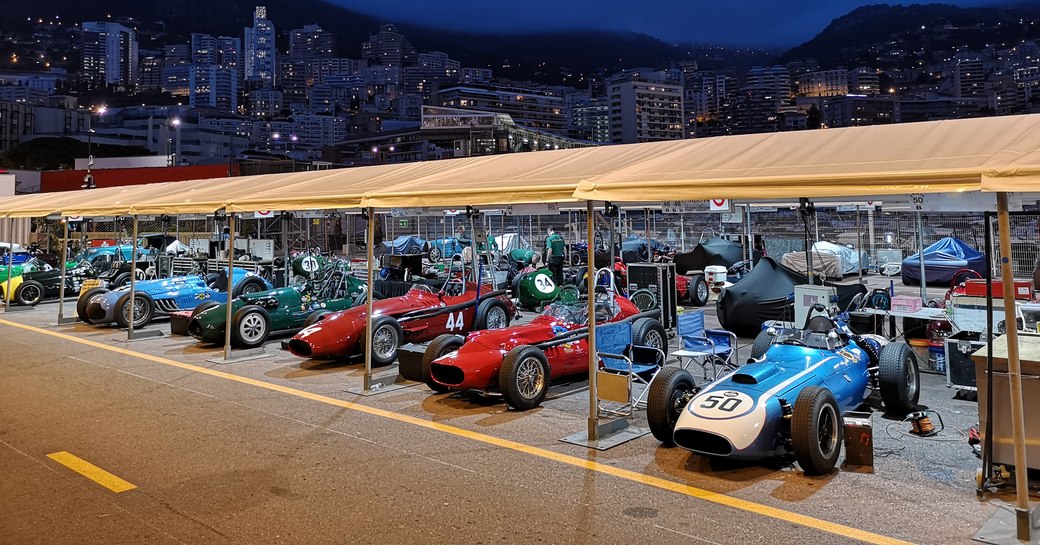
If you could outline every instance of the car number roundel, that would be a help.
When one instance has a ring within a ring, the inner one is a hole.
[[[312,273],[318,270],[319,266],[318,260],[313,257],[308,256],[302,259],[300,263],[303,270],[309,273]]]
[[[547,274],[537,274],[534,279],[534,285],[540,292],[548,294],[553,292],[556,287],[552,279]]]
[[[735,418],[746,414],[754,408],[755,402],[751,397],[742,392],[730,390],[711,390],[693,399],[688,406],[688,410],[694,415],[702,418],[718,420]]]

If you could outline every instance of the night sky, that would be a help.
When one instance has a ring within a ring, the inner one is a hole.
[[[527,0],[498,3],[485,0],[397,0],[391,1],[325,0],[365,13],[384,18],[388,22],[409,22],[432,27],[475,31],[514,32],[540,30],[592,29],[637,31],[671,42],[688,42],[743,46],[790,47],[807,41],[834,19],[859,6],[882,2],[855,0],[713,0],[658,0],[654,2],[638,2],[630,0]],[[945,0],[944,3],[966,6],[994,5],[997,0]]]

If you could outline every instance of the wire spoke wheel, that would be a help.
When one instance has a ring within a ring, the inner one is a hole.
[[[662,349],[664,345],[664,342],[659,332],[651,330],[644,336],[643,345],[650,348]]]
[[[486,320],[487,322],[487,329],[501,329],[506,327],[508,323],[506,311],[505,309],[499,306],[493,306],[488,312]]]
[[[706,282],[697,282],[696,288],[697,296],[699,300],[707,300],[708,296],[708,288]]]
[[[392,356],[397,346],[397,338],[396,331],[390,325],[385,325],[373,331],[373,343],[372,341],[373,352],[381,358],[388,358]]]
[[[517,388],[519,393],[525,398],[530,399],[537,397],[544,387],[546,378],[541,362],[536,358],[530,357],[523,360],[517,368],[516,377]]]
[[[132,299],[132,303],[124,305],[122,309],[124,318],[127,323],[131,323],[131,317],[133,318],[133,325],[138,326],[144,322],[145,314],[147,311],[147,303],[144,298],[135,296]],[[131,315],[131,307],[133,310],[133,314]]]

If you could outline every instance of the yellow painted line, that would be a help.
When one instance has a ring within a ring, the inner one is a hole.
[[[0,324],[6,325],[128,356],[265,389],[441,432],[584,469],[612,476],[786,522],[876,545],[912,545],[912,543],[871,532],[730,496],[617,467],[505,439],[360,404],[328,397],[296,389],[130,350],[36,327],[0,319]]]
[[[48,453],[47,457],[59,463],[116,493],[124,492],[138,487],[80,458],[65,451],[49,454]]]

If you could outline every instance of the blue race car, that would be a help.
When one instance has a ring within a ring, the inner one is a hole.
[[[459,239],[452,237],[427,240],[427,243],[429,248],[427,256],[430,261],[438,261],[444,258],[449,258],[462,253],[464,247],[462,243]]]
[[[174,311],[191,310],[205,301],[214,301],[221,304],[227,302],[227,269],[204,277],[199,275],[182,276],[165,279],[140,281],[136,283],[136,294],[134,298],[134,327],[142,327],[156,317],[167,316]],[[130,320],[130,294],[129,285],[113,290],[105,288],[95,288],[81,294],[86,312],[86,322],[94,324],[116,323],[121,327],[128,327]],[[241,269],[235,269],[232,287],[232,297],[273,289],[272,285],[266,279]]]
[[[835,466],[842,448],[844,411],[859,407],[873,390],[879,390],[886,411],[901,417],[914,410],[919,399],[919,373],[912,350],[903,342],[889,342],[873,335],[854,335],[840,319],[820,315],[808,317],[804,328],[768,329],[762,331],[752,347],[752,361],[698,389],[690,372],[678,367],[666,367],[653,379],[648,396],[647,417],[652,434],[661,442],[705,455],[745,460],[755,460],[792,454],[806,474],[828,474]],[[821,304],[815,310],[824,311]]]

